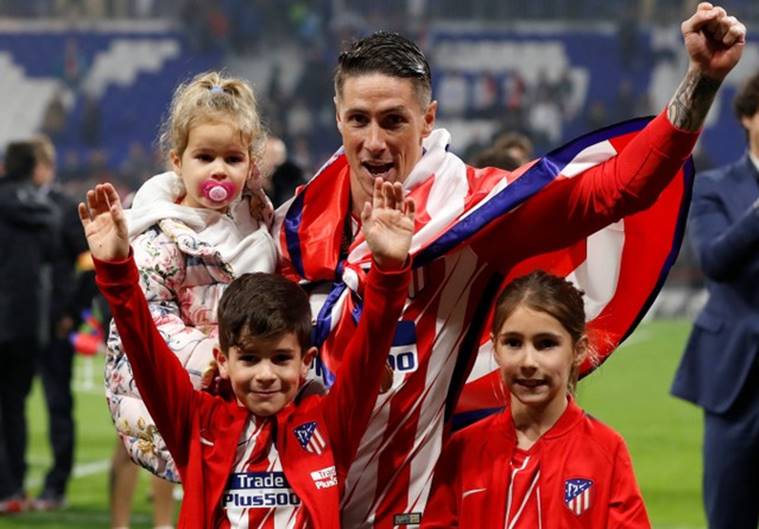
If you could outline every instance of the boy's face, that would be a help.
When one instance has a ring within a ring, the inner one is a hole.
[[[276,414],[293,400],[316,352],[316,348],[312,347],[304,353],[294,332],[288,332],[276,337],[266,339],[249,335],[243,339],[244,346],[231,346],[226,354],[217,352],[216,357],[221,377],[229,380],[238,402],[256,415],[265,417]]]

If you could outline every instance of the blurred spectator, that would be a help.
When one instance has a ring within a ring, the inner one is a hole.
[[[472,158],[471,162],[474,167],[495,167],[511,171],[532,160],[533,156],[533,148],[531,140],[526,136],[522,134],[514,132],[505,132],[498,136],[493,143],[493,145],[475,154]]]
[[[138,189],[142,183],[155,173],[154,166],[143,145],[139,142],[132,142],[129,147],[129,154],[119,168],[120,181],[131,191]]]
[[[42,122],[42,132],[54,140],[58,139],[64,131],[66,122],[66,111],[61,91],[57,91],[46,107]]]
[[[293,196],[296,188],[305,182],[303,171],[298,165],[288,158],[285,144],[281,139],[270,136],[267,140],[265,151],[260,163],[261,176],[264,189],[275,207],[277,207]]]
[[[92,147],[99,147],[102,141],[101,132],[101,116],[100,103],[97,97],[88,93],[84,98],[81,127],[81,138],[85,145]]]
[[[49,198],[32,180],[35,163],[35,147],[29,142],[15,142],[7,147],[5,162],[6,172],[0,183],[0,247],[3,251],[3,257],[0,261],[0,357],[2,361],[0,372],[0,513],[17,512],[25,509],[28,505],[23,487],[26,470],[25,456],[27,436],[25,401],[30,389],[39,352],[45,346],[50,333],[50,269],[48,263],[53,252],[56,233],[60,224],[58,210]]]
[[[64,52],[62,70],[62,77],[68,88],[75,91],[79,89],[86,73],[86,61],[84,57],[79,51],[77,39],[73,36],[66,39],[64,46]]]
[[[616,97],[611,115],[609,117],[611,122],[617,122],[629,119],[635,117],[635,113],[639,106],[636,94],[632,82],[628,79],[623,79],[618,86]]]
[[[77,202],[65,193],[54,183],[56,154],[54,146],[46,136],[38,136],[31,141],[35,152],[35,165],[32,178],[34,185],[56,205],[61,215],[61,228],[58,234],[59,238],[52,256],[52,292],[50,308],[51,329],[47,345],[41,351],[38,366],[44,389],[49,419],[49,438],[54,464],[47,474],[42,491],[32,505],[36,510],[49,510],[61,508],[64,504],[66,488],[71,473],[74,453],[74,425],[72,412],[73,402],[71,384],[74,350],[68,335],[79,326],[83,310],[89,306],[89,302],[83,301],[76,291],[75,265],[79,255],[88,249],[78,217]]]
[[[596,130],[609,124],[609,121],[605,103],[601,100],[594,100],[589,105],[586,116],[586,126],[588,130]]]

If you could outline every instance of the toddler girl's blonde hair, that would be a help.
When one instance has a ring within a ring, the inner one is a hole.
[[[161,126],[160,148],[168,161],[173,150],[180,158],[187,147],[190,131],[195,125],[223,120],[231,120],[238,126],[243,143],[247,144],[251,161],[259,158],[262,152],[266,136],[257,108],[256,99],[252,89],[246,81],[232,77],[227,77],[223,72],[206,72],[196,76],[190,81],[180,84],[175,90],[170,107],[168,117]]]

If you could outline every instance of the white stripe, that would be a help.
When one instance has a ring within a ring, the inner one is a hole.
[[[401,426],[420,409],[418,424],[425,429],[416,431],[413,447],[400,467],[410,462],[410,481],[406,504],[416,512],[423,511],[429,491],[432,469],[428,463],[437,459],[442,443],[444,405],[456,361],[456,353],[464,334],[463,323],[469,297],[472,283],[484,269],[484,265],[478,265],[476,256],[468,247],[445,258],[444,280],[434,282],[435,291],[430,294],[428,304],[420,310],[421,317],[430,317],[430,306],[440,296],[433,347],[426,360],[420,358],[420,362],[428,362],[425,383],[425,393],[407,410]],[[408,380],[416,380],[395,372],[392,390],[378,397],[370,424],[361,441],[359,451],[349,471],[342,503],[343,526],[359,529],[370,527],[374,519],[377,506],[387,494],[387,490],[377,490],[378,454],[394,442],[397,431],[386,431],[391,401]],[[459,282],[452,286],[451,281]],[[427,288],[433,288],[432,282]]]
[[[480,200],[476,205],[466,212],[456,222],[460,222],[470,216],[489,203],[492,199],[509,185],[507,178],[505,176],[493,186],[484,199]]]
[[[479,263],[475,253],[468,248],[446,258],[445,286],[441,294],[436,322],[436,332],[425,375],[425,392],[415,405],[411,413],[419,412],[413,451],[405,457],[410,460],[410,479],[408,491],[408,512],[424,512],[431,482],[430,461],[437,461],[442,448],[444,424],[443,417],[448,392],[457,362],[459,349],[468,329],[463,327],[463,322],[467,321],[466,314],[472,304],[480,301],[471,299],[472,285],[479,280],[486,269],[486,265]]]
[[[508,529],[512,529],[515,525],[519,519],[535,488],[538,482],[540,474],[540,471],[538,471],[529,488],[519,508],[515,514],[514,518],[511,522]],[[528,457],[526,460],[530,458]]]
[[[316,438],[312,433],[311,439],[310,437],[308,445],[311,449],[311,452],[316,454],[319,455],[321,454],[321,447]]]
[[[610,141],[606,140],[599,143],[591,145],[578,153],[569,164],[567,164],[561,172],[562,175],[569,178],[573,177],[605,161],[617,153]]]
[[[321,448],[327,447],[326,446],[326,444],[324,440],[321,436],[318,430],[318,428],[315,428],[313,432],[312,438],[313,437],[315,437],[317,441],[317,445]]]
[[[462,499],[463,499],[473,494],[485,491],[488,490],[485,488],[480,488],[476,489],[473,489],[465,491],[462,495]]]
[[[587,322],[593,319],[599,315],[614,296],[618,285],[621,263],[621,259],[625,241],[624,220],[619,221],[606,227],[587,238],[586,253],[586,260],[565,278],[585,292],[584,301]],[[610,256],[614,256],[614,261],[610,261]]]
[[[520,471],[524,469],[529,460],[528,456],[522,463],[521,467],[512,470],[507,497],[506,510],[506,518],[504,522],[504,528],[508,528],[510,526],[509,521],[509,517],[511,510],[511,506],[513,498],[513,492],[515,477],[518,473]]]
[[[105,472],[110,468],[111,464],[110,459],[104,459],[78,464],[73,467],[72,474],[73,478],[87,477],[93,475]],[[39,486],[43,483],[44,480],[42,476],[24,480],[26,488],[35,488]],[[40,459],[39,461],[46,465],[51,461],[47,459]],[[33,461],[37,461],[35,458]]]

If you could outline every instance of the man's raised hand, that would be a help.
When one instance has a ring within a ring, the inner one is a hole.
[[[374,184],[372,202],[366,202],[361,214],[362,230],[369,247],[377,264],[384,269],[400,268],[408,257],[414,226],[415,204],[410,198],[404,198],[403,188],[399,182],[393,183],[385,182],[380,178],[376,178]]]
[[[746,28],[736,17],[728,15],[723,7],[715,6],[708,2],[701,2],[692,16],[681,24],[681,29],[690,59],[690,67],[715,80],[721,81],[739,61],[746,41]]]
[[[125,215],[117,192],[111,184],[106,183],[97,185],[86,193],[86,203],[79,203],[78,208],[79,217],[83,227],[92,256],[100,261],[111,261],[127,259],[129,252],[129,245],[128,232]]]
[[[701,2],[694,15],[682,23],[681,29],[690,59],[688,71],[669,103],[667,109],[668,119],[675,127],[690,131],[697,131],[703,126],[707,113],[724,78],[739,61],[745,46],[746,28],[735,17],[729,16],[723,8],[714,6],[707,2]]]

